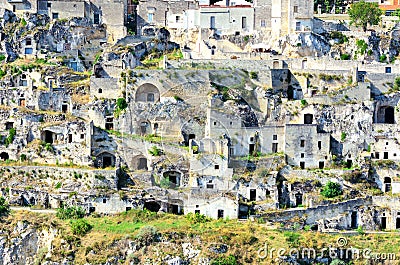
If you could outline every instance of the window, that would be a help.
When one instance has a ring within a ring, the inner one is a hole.
[[[220,218],[224,218],[224,210],[219,209],[218,212],[218,220]]]
[[[305,162],[300,162],[300,167],[301,169],[305,169]]]
[[[215,29],[215,24],[216,24],[215,20],[215,16],[211,16],[210,19],[210,27],[211,29]]]
[[[247,17],[242,17],[242,29],[246,29],[247,27]]]
[[[26,46],[28,46],[32,45],[32,41],[31,38],[26,38],[25,43]]]
[[[103,203],[106,203],[107,201],[104,197],[103,199]]]
[[[305,147],[305,140],[301,140],[300,143],[300,147]]]
[[[54,19],[58,19],[59,17],[59,13],[52,13],[52,18]]]
[[[318,149],[321,150],[322,146],[322,142],[320,141],[318,141]]]
[[[85,134],[81,134],[80,137],[80,139],[84,139],[85,138]]]
[[[391,67],[386,67],[385,69],[385,73],[391,73]]]
[[[51,8],[51,3],[47,3],[47,8]]]
[[[303,153],[301,153],[301,158],[304,158],[305,154]]]
[[[152,93],[148,93],[147,96],[147,102],[154,102],[154,94]]]
[[[273,140],[277,140],[277,135],[273,135]]]
[[[300,31],[301,29],[301,22],[296,22],[296,31]]]
[[[179,23],[180,17],[178,16],[176,16],[176,23]]]
[[[294,13],[298,13],[298,6],[294,6]]]
[[[260,21],[260,26],[262,27],[266,27],[266,21],[264,19]]]
[[[212,123],[214,124],[215,127],[217,124],[217,122]]]
[[[97,12],[96,14],[95,12],[93,22],[95,24],[99,24],[100,22],[100,16]]]
[[[214,167],[217,171],[219,169],[219,165],[215,165]]]
[[[195,214],[200,214],[200,210],[195,210]]]
[[[250,142],[253,142],[254,141],[254,137],[250,137]]]
[[[148,13],[148,20],[147,18],[148,23],[152,23],[153,21],[153,13]]]
[[[98,93],[102,93],[102,89],[100,87],[98,90]]]

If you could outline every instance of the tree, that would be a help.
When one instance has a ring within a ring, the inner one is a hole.
[[[351,23],[358,27],[362,27],[365,32],[367,29],[368,23],[371,25],[375,25],[379,23],[381,21],[381,17],[383,13],[381,9],[379,7],[377,3],[366,2],[363,0],[362,1],[352,4],[348,12],[349,18],[350,16]]]
[[[322,195],[327,198],[333,198],[342,194],[343,192],[341,188],[340,184],[333,182],[329,181],[324,187],[321,192],[321,196]]]
[[[397,16],[400,20],[400,9],[397,9],[393,12],[392,12],[391,16]]]

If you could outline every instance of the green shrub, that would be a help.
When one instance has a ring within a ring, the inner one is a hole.
[[[77,220],[70,220],[70,227],[73,234],[76,235],[82,236],[86,234],[92,229],[92,225],[88,223],[85,219],[79,219]]]
[[[193,224],[204,223],[211,221],[211,218],[208,217],[203,214],[195,213],[189,213],[186,215],[186,219]]]
[[[367,43],[364,40],[360,39],[356,41],[356,46],[357,44],[358,51],[360,54],[364,54],[366,51],[368,47]]]
[[[299,233],[286,231],[285,233],[284,231],[284,236],[287,243],[291,246],[298,246],[300,243],[300,235]]]
[[[27,160],[27,155],[25,154],[21,154],[20,157],[20,159],[22,162]]]
[[[157,146],[153,146],[148,150],[149,154],[151,154],[153,156],[160,156],[162,153],[161,148],[160,150]]]
[[[305,99],[301,99],[301,104],[303,107],[307,105],[308,104],[306,100]]]
[[[357,230],[356,230],[359,235],[364,235],[365,233],[365,232],[362,226],[360,224],[357,228]]]
[[[343,192],[341,187],[340,184],[333,182],[329,181],[323,188],[321,192],[321,195],[327,198],[333,198],[342,194]]]
[[[5,198],[4,197],[0,197],[0,216],[8,213],[9,211],[9,206],[6,202]]]
[[[162,178],[160,181],[160,187],[165,188],[170,188],[172,183],[166,178]]]
[[[215,259],[211,261],[211,265],[237,265],[239,264],[235,256],[231,255],[230,255],[226,257],[218,257]]]
[[[387,57],[386,54],[382,54],[379,59],[380,62],[383,63],[387,61]]]
[[[54,150],[53,146],[51,145],[53,144],[47,143],[45,145],[45,150],[51,152],[55,151]]]
[[[79,219],[84,217],[85,216],[85,212],[83,208],[81,207],[71,206],[69,207],[63,207],[58,209],[56,215],[58,218],[63,220],[68,219]]]
[[[61,182],[58,182],[55,186],[56,190],[57,189],[61,188],[62,185]]]
[[[6,72],[2,69],[0,69],[0,78],[3,78],[6,74]]]
[[[352,57],[348,54],[341,54],[340,57],[341,60],[350,60],[351,58]]]
[[[184,100],[183,99],[176,95],[173,96],[176,101],[178,101],[183,102]]]
[[[251,71],[250,74],[250,78],[253,79],[257,79],[258,78],[258,74],[255,72]]]
[[[24,27],[28,24],[27,23],[26,21],[23,17],[20,22],[23,27]]]
[[[345,141],[345,140],[347,136],[348,135],[344,132],[342,132],[341,135],[341,140],[342,142]]]
[[[400,76],[398,77],[396,77],[394,81],[393,88],[393,89],[397,91],[400,90]]]
[[[0,54],[0,61],[4,61],[6,58],[7,57],[3,54]]]
[[[135,238],[138,244],[142,246],[147,246],[154,242],[158,240],[159,235],[158,231],[155,227],[151,226],[145,226],[141,228]]]
[[[121,110],[123,110],[127,108],[127,106],[128,106],[126,101],[125,98],[118,98],[117,100],[117,104],[116,102],[118,108]]]
[[[15,128],[11,128],[9,131],[9,135],[6,137],[5,142],[6,147],[13,142],[16,134],[16,130]]]

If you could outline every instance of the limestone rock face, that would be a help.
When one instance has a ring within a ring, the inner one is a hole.
[[[35,264],[35,262],[41,255],[41,258],[51,254],[51,246],[54,239],[57,235],[57,229],[40,230],[31,226],[28,222],[18,222],[12,233],[8,235],[0,236],[0,264],[7,265],[25,265]]]

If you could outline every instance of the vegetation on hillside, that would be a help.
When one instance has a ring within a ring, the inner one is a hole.
[[[38,214],[22,211],[14,212],[0,223],[0,229],[11,237],[17,223],[22,221],[32,228],[43,229],[56,228],[58,234],[52,243],[52,255],[46,258],[50,261],[60,261],[67,257],[73,257],[73,264],[93,264],[106,263],[109,259],[117,258],[121,264],[128,264],[132,260],[134,264],[157,263],[162,263],[162,259],[169,255],[173,257],[178,256],[183,257],[182,250],[182,243],[190,243],[192,248],[200,251],[199,259],[209,259],[210,264],[271,264],[271,259],[259,257],[258,251],[267,245],[268,249],[291,248],[314,248],[318,250],[335,245],[339,237],[345,237],[350,247],[361,249],[370,248],[375,252],[390,253],[398,253],[400,249],[400,239],[396,233],[372,234],[355,232],[351,235],[326,234],[312,231],[306,225],[303,230],[300,225],[301,219],[293,220],[290,227],[268,226],[262,222],[241,222],[223,219],[206,221],[199,214],[196,218],[200,221],[193,222],[193,214],[191,217],[168,214],[159,214],[147,211],[132,210],[117,215],[104,217],[96,216],[86,217],[72,221],[60,219],[52,214]],[[138,250],[127,255],[125,249],[131,240]],[[356,260],[352,265],[364,264],[365,260]]]

